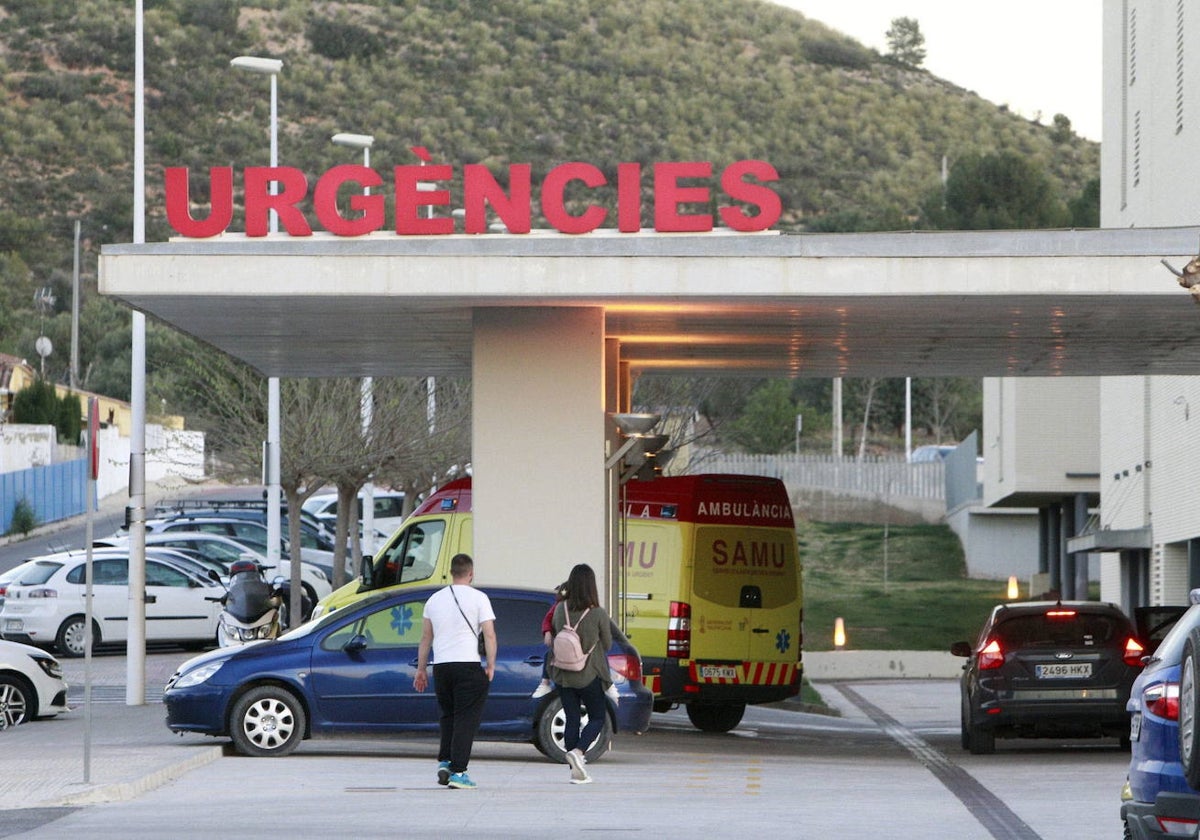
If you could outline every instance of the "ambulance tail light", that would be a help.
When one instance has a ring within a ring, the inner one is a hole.
[[[690,604],[683,602],[670,602],[667,636],[667,658],[675,658],[686,659],[690,657],[690,644],[691,632],[690,617],[691,613]]]

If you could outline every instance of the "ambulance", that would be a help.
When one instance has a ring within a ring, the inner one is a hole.
[[[613,617],[642,655],[644,679],[655,695],[655,711],[665,712],[682,704],[694,726],[704,731],[727,732],[739,723],[747,705],[779,701],[799,694],[802,671],[802,573],[791,506],[783,483],[775,478],[724,474],[705,474],[630,481],[621,488],[620,561],[615,576]],[[449,559],[459,552],[472,554],[471,481],[469,477],[449,483],[427,498],[373,558],[364,558],[361,578],[333,592],[319,603],[314,617],[352,602],[369,592],[391,587],[449,583]]]

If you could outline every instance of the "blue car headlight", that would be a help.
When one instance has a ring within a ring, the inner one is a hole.
[[[178,680],[174,683],[173,688],[184,688],[194,686],[202,683],[208,680],[215,675],[224,663],[223,661],[204,664],[180,676]]]

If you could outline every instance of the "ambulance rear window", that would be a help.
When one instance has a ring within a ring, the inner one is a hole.
[[[794,533],[791,529],[732,527],[727,525],[697,526],[695,557],[695,591],[697,596],[724,606],[737,607],[745,605],[744,593],[747,587],[755,587],[761,594],[761,609],[771,609],[794,604],[798,596],[797,549]]]

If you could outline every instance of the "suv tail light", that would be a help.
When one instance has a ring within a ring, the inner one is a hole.
[[[1178,720],[1179,712],[1179,684],[1174,682],[1167,682],[1152,685],[1145,689],[1142,696],[1143,707],[1148,712],[1158,717],[1174,721]]]
[[[1197,828],[1198,820],[1185,817],[1163,816],[1157,816],[1156,820],[1164,833],[1170,836],[1195,837]]]
[[[997,639],[992,639],[981,649],[978,655],[978,666],[980,670],[986,670],[1000,667],[1004,662],[1004,654]]]
[[[678,602],[672,601],[670,603],[667,633],[667,657],[685,659],[690,658],[690,639],[691,635],[690,620],[690,604],[685,602]]]
[[[1142,660],[1145,654],[1144,646],[1131,637],[1126,640],[1123,658],[1125,664],[1132,667],[1141,667],[1143,664]]]
[[[607,658],[611,670],[629,681],[642,681],[642,669],[640,656],[631,654],[609,654]]]

